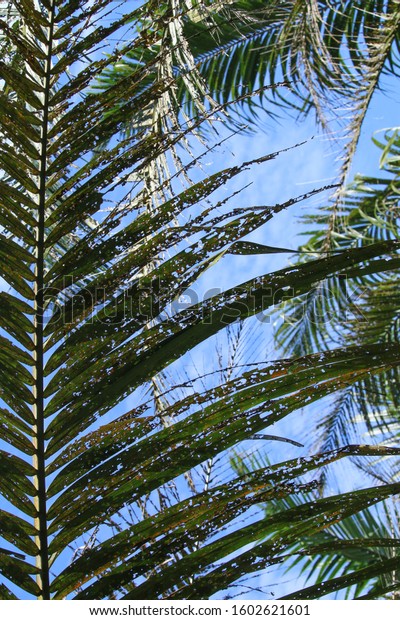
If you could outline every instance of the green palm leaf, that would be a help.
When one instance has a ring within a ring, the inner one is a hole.
[[[369,599],[380,598],[387,593],[396,598],[398,561],[400,542],[398,527],[398,509],[396,499],[380,497],[381,503],[364,505],[360,511],[343,510],[343,505],[336,511],[331,521],[328,517],[322,527],[316,518],[311,527],[295,523],[291,526],[298,536],[290,538],[285,531],[285,536],[281,536],[277,559],[288,570],[295,571],[299,579],[304,578],[306,586],[283,597],[283,599],[317,599],[331,593],[352,599],[365,598]],[[325,505],[336,498],[320,497],[320,481],[315,485],[315,489],[307,490],[304,480],[304,488],[293,494],[272,499],[263,503],[266,524],[279,515],[291,514],[297,511],[309,510],[310,505]],[[245,459],[238,454],[235,459],[235,466],[240,473],[255,476],[260,468],[265,468],[269,463],[264,454],[260,453]],[[376,489],[383,490],[384,486],[380,480]],[[310,581],[313,585],[307,586]]]
[[[380,0],[335,2],[264,2],[260,0],[230,0],[219,3],[203,1],[193,10],[177,9],[175,16],[177,26],[172,30],[158,30],[158,41],[152,40],[153,45],[134,49],[112,67],[103,72],[97,86],[100,90],[109,88],[122,77],[127,78],[148,62],[155,68],[142,83],[143,89],[152,88],[159,78],[154,60],[171,41],[173,49],[165,62],[169,68],[164,72],[176,77],[177,91],[169,103],[176,115],[183,110],[188,118],[194,118],[202,106],[218,103],[225,108],[234,99],[240,104],[228,114],[227,122],[237,128],[258,126],[260,109],[272,116],[279,115],[284,107],[304,115],[313,110],[323,126],[332,125],[336,132],[339,119],[336,110],[346,107],[350,119],[342,129],[346,137],[345,154],[341,177],[344,181],[357,146],[362,126],[374,92],[379,89],[382,75],[386,73],[398,76],[399,60],[399,10],[396,2],[385,3]],[[125,128],[128,132],[151,122],[152,110],[147,107],[140,116],[126,119]],[[151,25],[151,32],[156,34],[157,28]],[[197,87],[197,94],[193,98],[193,89]]]
[[[155,597],[205,596],[234,581],[259,561],[250,554],[221,576],[216,564],[247,544],[280,527],[280,519],[243,528],[241,536],[227,532],[217,541],[213,537],[259,500],[303,489],[299,476],[345,456],[396,456],[398,449],[353,446],[309,460],[284,463],[247,483],[232,474],[215,487],[196,492],[188,473],[304,405],[369,375],[386,372],[400,365],[398,347],[390,343],[343,347],[331,352],[260,365],[252,371],[164,406],[161,417],[155,374],[232,323],[268,309],[292,287],[298,296],[339,270],[356,279],[364,267],[380,275],[394,269],[399,241],[388,239],[256,278],[175,313],[170,307],[213,263],[230,253],[271,253],[282,249],[251,245],[241,239],[302,197],[274,207],[228,207],[225,199],[212,208],[208,200],[216,189],[252,165],[269,161],[276,153],[222,171],[176,192],[175,181],[187,178],[194,161],[175,157],[177,145],[190,145],[190,135],[211,118],[215,104],[198,105],[195,121],[181,124],[167,110],[179,80],[162,70],[171,50],[171,39],[162,54],[145,60],[108,89],[96,93],[91,87],[106,70],[133,51],[157,45],[163,31],[174,32],[184,44],[180,13],[153,1],[123,15],[113,11],[113,2],[14,1],[17,21],[0,22],[0,28],[9,48],[9,61],[0,64],[2,114],[0,120],[2,175],[0,269],[9,291],[0,293],[0,385],[2,438],[8,444],[0,451],[1,533],[5,547],[0,552],[3,598],[13,598],[18,588],[36,598],[141,598],[145,591]],[[395,482],[377,490],[365,489],[345,498],[349,514],[399,491]],[[307,506],[282,520],[296,516],[331,520],[341,498]],[[126,117],[138,117],[153,106],[153,120],[120,139]],[[152,383],[154,396],[128,407],[127,397]],[[196,71],[185,81],[193,98],[204,91]],[[121,40],[108,56],[97,59],[97,49],[114,37]],[[130,523],[125,514],[148,503],[140,520]],[[147,23],[151,26],[124,38],[122,29]],[[66,568],[70,545],[81,546],[85,547]],[[157,515],[148,513],[149,498],[159,497]],[[215,571],[219,577],[204,589],[205,574]],[[164,499],[166,484],[179,490]],[[146,79],[156,69],[157,79],[148,84]]]

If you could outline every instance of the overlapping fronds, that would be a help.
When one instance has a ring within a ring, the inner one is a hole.
[[[398,511],[395,503],[387,499],[377,510],[372,507],[346,518],[314,536],[304,538],[300,545],[296,545],[294,554],[303,574],[316,584],[292,593],[283,598],[316,598],[328,594],[342,592],[342,597],[355,599],[397,598],[399,581],[398,568],[400,541],[398,527]]]
[[[388,343],[398,344],[400,298],[398,292],[399,260],[397,250],[387,262],[392,266],[386,271],[375,270],[378,263],[364,265],[311,289],[308,295],[291,300],[283,310],[284,320],[276,333],[287,353],[294,352],[298,355],[320,350],[328,351],[339,344],[355,344],[362,349],[367,346],[384,346]],[[368,598],[397,597],[398,581],[396,566],[398,559],[398,518],[396,501],[386,500],[376,512],[367,510],[295,545],[288,556],[288,566],[296,566],[315,584],[290,594],[286,598],[317,598],[335,592],[354,598]],[[398,204],[399,182],[399,135],[397,129],[385,132],[384,140],[373,139],[382,151],[380,165],[386,175],[374,178],[358,176],[344,194],[341,217],[331,218],[333,206],[322,213],[307,217],[307,224],[315,227],[302,249],[308,251],[300,258],[299,265],[309,262],[313,253],[326,253],[326,230],[331,226],[330,235],[331,247],[338,251],[371,246],[380,241],[398,238],[399,208]],[[379,374],[371,372],[340,390],[324,407],[325,412],[318,415],[314,442],[322,451],[336,449],[345,441],[353,442],[362,437],[386,446],[397,445],[399,434],[398,401],[400,382],[397,368],[390,368]],[[354,459],[353,477],[359,472],[379,486],[394,482],[398,477],[398,460],[389,460],[382,456],[374,460]],[[282,508],[309,502],[309,495],[271,503],[270,511],[278,505]],[[329,481],[328,471],[323,466],[318,474],[320,492]]]
[[[207,84],[207,90],[197,94],[204,103],[209,95],[222,104],[239,98],[240,105],[231,115],[231,123],[250,124],[257,122],[257,112],[261,107],[273,116],[283,107],[293,108],[302,114],[314,110],[324,126],[330,119],[343,117],[343,107],[348,108],[348,127],[350,131],[346,162],[352,157],[367,108],[385,70],[396,73],[398,69],[398,28],[399,12],[397,3],[373,0],[366,2],[275,1],[266,3],[261,0],[229,0],[225,2],[202,2],[190,9],[182,2],[180,14],[180,27],[187,45],[180,45],[179,38],[175,38],[176,49],[187,57],[187,69],[193,67]],[[192,117],[196,112],[196,101],[189,97],[186,79],[191,73],[178,62],[172,62],[172,69],[177,78],[176,103],[184,108]],[[143,59],[134,49],[117,65],[103,73],[101,80],[103,87],[113,83],[121,74],[129,75]],[[147,59],[161,50],[162,42],[161,36],[158,45],[145,52]],[[258,98],[251,96],[257,90]]]
[[[381,259],[381,265],[387,263],[388,269],[382,272],[374,265],[366,263],[363,268],[350,271],[352,277],[343,274],[322,282],[313,288],[307,295],[287,302],[284,311],[284,318],[277,332],[278,341],[285,350],[298,355],[332,347],[344,342],[356,344],[398,342],[399,334],[398,330],[400,301],[398,282],[399,257],[396,251],[392,256]],[[382,151],[380,166],[386,174],[375,178],[357,176],[354,183],[344,192],[341,216],[335,218],[334,226],[330,232],[331,245],[336,251],[351,248],[367,247],[379,241],[398,239],[399,137],[397,130],[386,131],[384,141],[374,139]],[[331,449],[343,440],[343,432],[350,440],[352,429],[361,421],[370,430],[379,423],[383,428],[388,420],[392,421],[400,387],[398,372],[394,369],[377,377],[369,376],[349,387],[337,397],[319,426],[321,445]],[[303,254],[300,262],[307,262],[314,253],[323,253],[326,249],[326,229],[332,224],[331,215],[334,208],[330,207],[325,211],[306,218],[306,223],[315,227],[313,231],[306,233],[310,238],[302,248],[312,254]],[[392,428],[397,435],[397,424]]]
[[[0,28],[9,45],[9,57],[0,62],[0,160],[4,171],[0,179],[0,272],[7,288],[0,293],[0,417],[4,450],[0,450],[1,533],[0,568],[4,578],[1,597],[28,596],[42,598],[205,598],[259,567],[260,556],[241,548],[277,526],[279,520],[248,525],[233,533],[228,527],[247,508],[272,496],[292,493],[299,487],[298,476],[342,457],[354,455],[398,455],[398,449],[354,446],[306,460],[286,462],[253,477],[233,477],[197,493],[187,473],[305,404],[373,373],[384,373],[400,365],[398,344],[343,347],[331,352],[265,364],[226,380],[224,385],[188,393],[176,401],[163,400],[162,383],[154,375],[228,325],[268,309],[292,288],[298,296],[339,271],[357,278],[364,263],[377,273],[391,271],[400,242],[391,238],[255,278],[183,309],[178,300],[214,262],[227,254],[268,253],[276,250],[241,239],[304,196],[276,206],[229,206],[212,193],[251,165],[267,163],[276,153],[217,172],[178,191],[175,184],[195,162],[174,159],[176,145],[190,146],[190,132],[209,120],[214,103],[198,108],[192,122],[160,121],[177,85],[176,75],[161,69],[179,24],[177,3],[148,2],[133,10],[129,2],[70,0],[13,0],[17,22],[0,21]],[[150,59],[142,58],[131,73],[101,92],[92,89],[95,80],[134,50],[139,53],[158,44],[163,32],[167,49]],[[398,483],[355,493],[345,499],[346,515],[398,491]],[[305,507],[309,521],[330,522],[341,498]],[[121,138],[126,118],[138,118],[152,107],[154,119]],[[153,382],[153,396],[139,402],[128,400],[136,389],[145,391]],[[187,476],[185,489],[164,499],[165,484],[177,487]],[[275,548],[260,546],[264,565]],[[192,98],[203,90],[194,75]],[[234,552],[242,555],[234,565],[226,558]],[[302,511],[286,518],[302,523]],[[70,555],[70,546],[83,550]]]
[[[317,521],[313,526],[309,523],[301,529],[296,522],[292,527],[294,531],[294,537],[281,536],[281,543],[287,542],[287,547],[282,543],[279,553],[279,560],[286,572],[296,572],[299,580],[304,582],[304,587],[296,591],[290,591],[282,599],[314,599],[334,594],[340,598],[353,599],[397,598],[399,581],[398,562],[400,551],[399,520],[397,501],[389,497],[378,504],[371,504],[358,512],[348,512],[341,506],[326,527],[321,527],[321,523]],[[322,498],[317,485],[315,490],[301,490],[285,497],[271,499],[262,505],[266,523],[283,515],[305,511],[310,505],[321,506],[336,502],[337,496]],[[241,475],[248,473],[255,476],[258,470],[270,466],[268,458],[262,452],[245,459],[238,455],[233,463]],[[380,492],[390,482],[375,481]],[[354,495],[350,493],[343,496],[350,498]],[[380,456],[384,458],[384,447]],[[306,487],[306,479],[302,482]]]

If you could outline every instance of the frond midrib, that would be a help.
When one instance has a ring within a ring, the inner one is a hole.
[[[36,422],[34,429],[34,441],[36,452],[33,459],[33,463],[37,473],[35,480],[37,491],[35,502],[37,510],[37,516],[35,520],[35,526],[38,532],[36,539],[38,548],[37,565],[40,571],[37,578],[38,584],[41,589],[40,599],[50,599],[50,582],[48,548],[47,498],[46,481],[46,455],[44,409],[44,288],[45,258],[45,228],[46,218],[45,209],[47,193],[48,138],[51,85],[52,78],[51,73],[52,51],[54,39],[55,17],[55,0],[51,0],[48,11],[49,20],[47,50],[42,81],[44,87],[42,116],[41,121],[41,134],[37,201],[38,205],[36,232],[36,261],[34,290],[35,294],[34,307],[34,373],[34,388],[35,404],[32,409]]]

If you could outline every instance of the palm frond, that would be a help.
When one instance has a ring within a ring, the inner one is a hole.
[[[10,57],[0,62],[1,92],[1,195],[0,270],[9,290],[1,292],[0,417],[4,440],[0,451],[1,537],[2,596],[10,599],[21,590],[34,598],[121,598],[209,596],[260,564],[256,555],[243,552],[243,562],[232,567],[227,556],[277,528],[282,520],[298,518],[285,544],[302,530],[333,519],[342,500],[346,502],[344,516],[398,492],[398,482],[318,502],[272,520],[268,526],[262,521],[233,533],[229,528],[246,510],[260,501],[304,489],[298,477],[321,466],[349,456],[398,456],[398,448],[353,446],[267,469],[262,476],[230,477],[213,487],[196,491],[188,473],[305,405],[363,378],[392,370],[400,365],[397,343],[355,345],[290,360],[273,361],[225,378],[224,383],[170,402],[164,398],[159,372],[223,329],[268,309],[292,287],[298,296],[340,271],[357,278],[363,268],[382,274],[393,270],[400,242],[391,238],[252,279],[176,312],[171,305],[216,261],[228,254],[276,253],[283,249],[251,244],[242,238],[306,195],[276,206],[233,206],[214,197],[215,190],[253,165],[266,163],[279,154],[275,153],[215,173],[195,183],[187,183],[193,160],[190,155],[191,136],[214,112],[214,101],[198,107],[195,118],[181,124],[172,114],[161,118],[167,102],[173,100],[177,79],[163,63],[174,51],[173,32],[180,41],[179,51],[186,50],[180,3],[148,2],[126,14],[109,1],[14,0],[13,6],[23,27],[15,29],[0,21],[0,27],[10,46]],[[131,52],[157,45],[162,31],[166,49],[136,66],[133,73],[103,91],[92,90],[97,78]],[[126,117],[138,117],[152,106],[153,121],[120,138]],[[186,81],[191,97],[204,92],[195,70]],[[144,390],[152,383],[152,397],[132,402],[135,390]],[[183,159],[176,159],[176,146],[187,146]],[[140,86],[153,71],[157,78],[146,88]],[[165,493],[166,485],[179,487],[179,493]],[[270,560],[271,546],[266,545],[264,564]],[[182,178],[186,184],[179,192],[175,186]],[[104,45],[108,55],[98,55]],[[217,576],[206,583],[208,573]]]
[[[380,598],[383,594],[396,594],[398,578],[396,574],[400,545],[397,502],[390,497],[379,503],[362,508],[359,512],[346,513],[341,509],[336,512],[335,519],[321,527],[318,522],[314,524],[314,529],[305,527],[286,547],[279,548],[281,566],[287,571],[296,571],[299,579],[304,579],[305,585],[299,590],[283,596],[282,599],[315,599],[334,593],[342,598]],[[329,501],[319,495],[319,483],[316,490],[301,490],[297,493],[268,501],[262,505],[267,523],[277,514],[281,515],[301,510],[311,504]],[[260,452],[247,459],[237,455],[234,467],[242,474],[247,473],[255,475],[259,468],[268,466],[269,462],[264,453]],[[386,485],[381,481],[376,490]],[[281,540],[288,541],[286,536]]]

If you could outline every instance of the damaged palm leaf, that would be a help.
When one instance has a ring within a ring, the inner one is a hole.
[[[302,197],[277,206],[230,205],[214,196],[216,189],[254,164],[266,165],[277,153],[221,171],[176,190],[178,181],[187,178],[196,160],[190,156],[191,133],[212,118],[216,102],[199,105],[192,123],[167,113],[166,103],[175,95],[176,75],[161,68],[168,66],[173,40],[185,41],[176,12],[186,3],[150,1],[133,10],[130,2],[37,0],[14,0],[12,18],[0,22],[1,32],[9,47],[9,56],[0,61],[1,200],[0,269],[8,290],[0,293],[1,352],[0,357],[0,418],[3,444],[0,456],[1,597],[80,598],[207,597],[259,567],[260,557],[245,551],[231,567],[226,557],[264,534],[264,522],[242,529],[242,537],[224,529],[261,498],[302,489],[297,476],[343,457],[360,454],[375,457],[380,448],[353,446],[308,460],[283,463],[244,486],[240,475],[197,493],[187,474],[301,406],[373,372],[378,373],[400,365],[398,347],[346,347],[330,353],[267,364],[227,381],[217,389],[194,390],[173,403],[163,402],[163,418],[153,401],[163,399],[162,384],[156,385],[150,402],[143,395],[156,374],[231,323],[266,310],[292,287],[298,295],[339,270],[353,274],[366,261],[379,272],[389,269],[399,241],[384,240],[251,280],[183,310],[173,304],[215,261],[230,253],[271,252],[269,246],[251,246],[241,239]],[[164,50],[100,93],[92,89],[97,78],[131,52],[156,45],[167,31]],[[369,489],[307,509],[310,516],[333,515],[342,500],[349,514],[398,491],[394,483],[378,491]],[[138,118],[151,107],[153,121],[120,138],[126,117]],[[195,99],[205,86],[193,71],[189,93]],[[186,490],[165,496],[166,485],[177,488],[186,475]],[[265,548],[264,564],[276,561]],[[188,148],[177,158],[177,145]],[[384,454],[392,457],[398,450],[388,448]]]
[[[287,514],[306,513],[310,505],[322,507],[336,501],[338,497],[322,499],[317,484],[315,489],[310,489],[304,484],[297,492],[263,502],[266,523],[280,519],[285,532],[280,541],[279,559],[286,571],[295,571],[299,580],[304,579],[306,585],[299,591],[290,591],[282,599],[314,599],[329,594],[352,600],[384,598],[398,599],[398,587],[399,583],[398,564],[400,549],[397,502],[395,497],[380,498],[381,502],[365,504],[361,511],[337,510],[335,517],[322,527],[317,518],[312,525],[305,520],[301,525],[295,523],[288,526],[285,520]],[[235,466],[240,474],[255,475],[271,465],[265,455],[259,455],[244,459],[238,455],[235,460]],[[383,457],[388,448],[381,448]],[[381,485],[383,480],[376,479],[376,484]],[[294,536],[287,536],[292,529]],[[321,461],[322,468],[327,466]],[[349,500],[352,494],[346,494]]]

